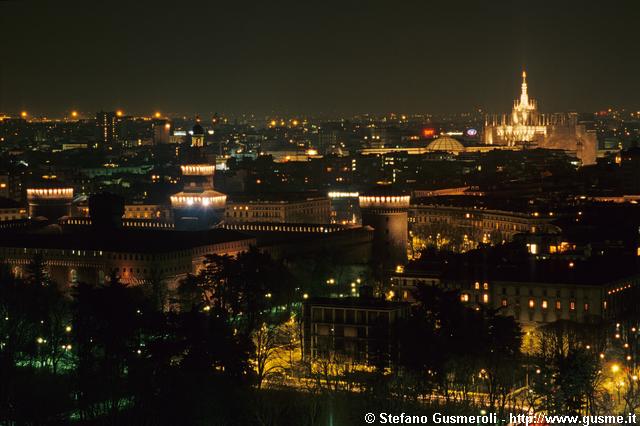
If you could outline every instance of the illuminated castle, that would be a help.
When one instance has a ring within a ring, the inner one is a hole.
[[[74,193],[73,188],[69,187],[55,186],[47,186],[45,187],[31,188],[27,189],[27,199],[29,207],[29,217],[44,217],[52,221],[54,221],[62,217],[70,216],[71,212],[71,205]]]
[[[529,98],[526,72],[523,70],[520,99],[515,99],[511,114],[494,115],[486,117],[483,138],[485,144],[491,145],[522,146],[564,150],[578,158],[583,165],[595,163],[597,144],[596,136],[594,132],[587,131],[585,127],[577,123],[577,114],[571,113],[566,114],[562,113],[544,114],[539,113],[537,103],[534,99]]]
[[[408,209],[410,205],[410,199],[409,195],[381,190],[373,191],[359,196],[359,201],[362,217],[362,225],[374,227],[373,250],[374,258],[387,267],[406,263],[407,259],[408,233]]]
[[[182,191],[171,196],[171,205],[174,212],[176,229],[189,230],[199,230],[211,228],[221,220],[226,202],[226,195],[214,190],[214,180],[215,166],[206,162],[202,154],[204,134],[200,125],[196,124],[193,131],[190,162],[181,166],[182,178],[184,185]]]

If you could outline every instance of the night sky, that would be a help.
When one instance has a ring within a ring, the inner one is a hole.
[[[0,112],[11,113],[24,109],[33,114],[63,115],[72,109],[88,112],[120,108],[131,114],[149,114],[156,110],[184,115],[218,113],[236,115],[243,113],[334,116],[339,114],[401,112],[434,113],[468,111],[478,107],[490,111],[508,111],[518,92],[522,67],[528,70],[530,92],[543,111],[591,111],[611,107],[640,109],[640,7],[637,1],[428,1],[224,1],[45,1],[0,1]]]

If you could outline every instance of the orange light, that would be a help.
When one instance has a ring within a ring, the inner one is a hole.
[[[118,110],[117,109],[116,114],[118,117],[122,117],[123,116],[123,112],[122,110]]]
[[[77,111],[73,111],[72,110],[71,115],[73,118],[77,118],[78,114]]]
[[[155,112],[154,117],[157,118],[161,118],[161,113],[159,112]]]
[[[22,111],[20,115],[21,115],[22,118],[26,118],[28,115],[29,114],[25,111]]]
[[[431,137],[435,135],[435,129],[431,128],[427,128],[423,129],[422,133],[424,137]]]

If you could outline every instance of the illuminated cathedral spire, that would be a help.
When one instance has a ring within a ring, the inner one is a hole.
[[[521,91],[520,102],[521,106],[525,107],[529,105],[529,100],[527,91],[526,72],[527,71],[523,70],[522,75],[522,80]]]

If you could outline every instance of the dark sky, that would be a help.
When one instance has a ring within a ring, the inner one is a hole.
[[[26,1],[0,1],[0,111],[10,113],[26,109],[32,114],[62,115],[72,109],[88,112],[119,108],[134,114],[147,114],[155,110],[188,114],[217,112],[233,115],[242,113],[331,115],[370,112],[457,112],[480,107],[492,111],[508,111],[519,89],[519,75],[523,66],[528,70],[530,91],[543,111],[594,110],[611,107],[640,109],[640,8],[638,0],[473,1],[463,2],[453,0],[385,1],[186,1]]]

